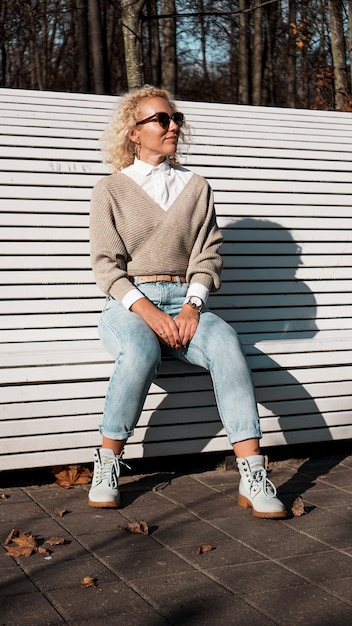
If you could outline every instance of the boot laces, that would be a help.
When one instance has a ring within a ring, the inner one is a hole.
[[[97,473],[96,482],[100,483],[106,480],[109,487],[113,489],[117,489],[118,485],[118,479],[120,475],[120,464],[129,469],[132,469],[126,462],[122,461],[122,452],[119,456],[115,456],[111,462],[107,462],[103,463],[99,455],[99,462],[97,468]]]
[[[116,489],[118,485],[119,469],[119,464],[117,456],[110,462],[102,462],[102,460],[99,456],[99,461],[96,467],[96,483],[99,484],[104,481],[106,481],[110,488]]]
[[[273,498],[276,497],[277,491],[274,485],[267,476],[267,471],[263,468],[261,468],[252,472],[253,481],[255,482],[258,488],[262,490],[265,496],[269,498]]]

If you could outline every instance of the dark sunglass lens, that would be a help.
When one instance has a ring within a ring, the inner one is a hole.
[[[176,112],[173,116],[174,122],[180,127],[182,126],[184,121],[184,117],[183,113],[180,112]]]
[[[161,125],[163,129],[167,129],[169,127],[170,121],[170,117],[167,113],[163,112],[159,113],[158,114],[158,121],[160,125]]]

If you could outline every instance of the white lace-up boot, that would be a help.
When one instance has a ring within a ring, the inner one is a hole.
[[[120,473],[119,458],[111,449],[105,448],[95,450],[94,461],[94,470],[92,482],[89,494],[89,506],[100,508],[116,508],[120,506],[120,495],[118,487],[118,480]]]
[[[244,508],[252,508],[252,513],[255,517],[262,518],[283,518],[287,516],[287,512],[284,505],[276,496],[276,489],[272,482],[268,479],[266,470],[264,466],[264,458],[261,454],[244,458],[237,458],[237,462],[241,478],[239,486],[238,505]]]

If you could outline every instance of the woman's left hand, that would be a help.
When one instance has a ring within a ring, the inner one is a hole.
[[[184,304],[180,312],[174,320],[178,328],[181,341],[184,347],[193,337],[197,329],[199,321],[199,315],[198,311],[189,304]]]

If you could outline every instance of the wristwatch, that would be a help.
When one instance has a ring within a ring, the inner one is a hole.
[[[200,313],[203,307],[203,302],[201,298],[197,296],[190,296],[186,303],[190,305]]]

